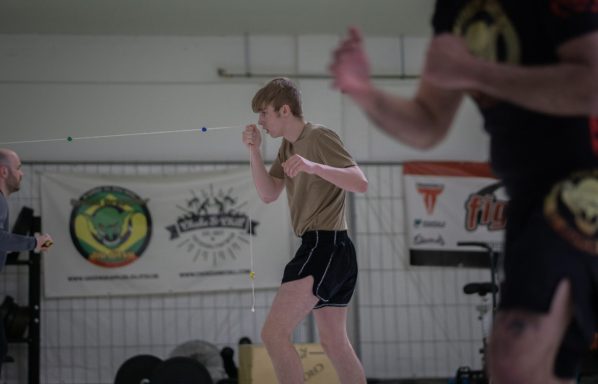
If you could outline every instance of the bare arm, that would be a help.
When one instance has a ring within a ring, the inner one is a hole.
[[[283,168],[286,174],[290,177],[294,177],[301,172],[316,175],[342,189],[352,192],[356,192],[363,193],[367,191],[368,186],[368,182],[362,171],[358,166],[354,166],[343,168],[338,168],[310,161],[298,155],[294,155],[283,163]]]
[[[570,40],[562,44],[557,51],[560,62],[552,65],[538,66],[521,66],[497,63],[475,58],[468,51],[462,39],[452,35],[441,35],[433,39],[431,43],[424,79],[440,87],[447,89],[466,89],[478,91],[502,100],[516,104],[528,109],[551,114],[567,116],[598,114],[598,32],[593,32]]]
[[[282,179],[275,178],[269,175],[264,165],[262,157],[259,148],[255,148],[250,151],[253,178],[256,189],[262,201],[269,203],[277,200],[284,188],[284,183]]]
[[[275,178],[269,175],[264,164],[260,149],[261,139],[261,135],[256,126],[254,125],[248,125],[243,133],[243,142],[249,149],[250,153],[252,176],[260,199],[266,203],[272,202],[278,199],[284,187],[284,184],[282,179]]]
[[[345,168],[336,168],[321,164],[317,164],[315,174],[338,187],[351,192],[364,193],[367,191],[368,186],[368,182],[362,171],[358,166],[354,166]]]
[[[408,99],[387,93],[370,85],[365,89],[351,92],[349,96],[363,109],[372,122],[388,134],[402,142],[413,147],[423,149],[431,148],[442,140],[448,132],[456,112],[461,102],[462,96],[460,92],[442,90],[425,82],[421,82],[414,98]]]
[[[362,36],[357,29],[351,28],[347,37],[335,51],[330,69],[334,77],[334,86],[352,98],[364,111],[373,122],[388,134],[409,145],[419,148],[429,148],[441,141],[445,136],[449,129],[455,114],[462,100],[463,92],[456,90],[444,90],[425,81],[421,82],[416,95],[412,100],[392,95],[374,87],[370,80],[369,63],[365,53]]]

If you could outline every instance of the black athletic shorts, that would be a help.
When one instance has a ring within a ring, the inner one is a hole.
[[[347,306],[353,294],[357,279],[358,270],[355,250],[352,242],[348,236],[347,231],[328,231],[319,230],[315,231],[309,231],[302,235],[302,243],[294,257],[285,268],[282,283],[298,280],[308,276],[313,276],[314,282],[312,292],[319,300],[313,308],[319,308],[327,306]]]
[[[598,210],[598,170],[574,175],[554,185],[547,195],[540,199],[512,199],[509,205],[504,264],[505,280],[501,286],[500,309],[523,309],[543,313],[548,312],[553,296],[560,281],[567,279],[571,282],[574,310],[574,319],[567,330],[556,359],[554,373],[561,378],[575,378],[582,356],[587,352],[592,341],[598,319]]]

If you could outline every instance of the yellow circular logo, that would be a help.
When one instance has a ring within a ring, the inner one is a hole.
[[[113,186],[103,186],[92,189],[73,202],[73,208],[70,220],[70,232],[73,243],[81,255],[87,260],[96,265],[104,267],[120,267],[131,263],[138,259],[147,247],[151,237],[151,218],[145,201],[136,194],[124,188]]]
[[[453,29],[453,33],[464,38],[470,51],[476,56],[488,60],[496,62],[519,63],[521,52],[520,43],[513,24],[498,1],[494,0],[475,0],[470,2],[461,12],[457,18]]]
[[[579,172],[555,185],[545,199],[544,204],[544,214],[553,229],[567,240],[570,244],[583,251],[594,254],[598,254],[598,170]]]

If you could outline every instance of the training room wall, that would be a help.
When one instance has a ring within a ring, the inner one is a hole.
[[[480,128],[476,110],[468,104],[462,111],[452,133],[444,143],[432,151],[415,151],[400,145],[372,128],[361,112],[338,92],[330,88],[330,79],[305,79],[300,76],[326,75],[331,52],[338,40],[337,36],[264,37],[225,37],[203,38],[181,37],[130,37],[0,36],[0,93],[1,117],[0,142],[43,139],[65,139],[51,144],[15,146],[26,160],[59,161],[202,161],[247,160],[246,152],[239,139],[240,126],[257,121],[250,108],[251,96],[268,77],[239,78],[220,78],[218,68],[237,74],[280,74],[295,75],[303,91],[306,116],[311,120],[321,122],[336,130],[361,161],[398,161],[421,158],[486,160],[486,137]],[[370,38],[366,43],[372,55],[372,73],[380,75],[418,75],[423,57],[425,38],[380,38]],[[203,127],[239,127],[234,129],[215,131],[203,136],[198,132],[77,141],[76,137],[159,131],[199,129]],[[412,94],[416,81],[384,80],[379,84],[401,94]],[[275,154],[279,141],[267,140],[265,147],[268,159]],[[65,141],[68,136],[76,139],[72,142]]]
[[[404,246],[401,162],[414,159],[486,161],[488,143],[477,111],[469,101],[464,104],[448,138],[434,150],[420,151],[405,147],[376,130],[351,100],[330,88],[330,79],[318,77],[326,74],[331,52],[339,36],[128,37],[120,36],[25,36],[0,36],[0,142],[48,139],[61,139],[49,142],[7,145],[18,151],[27,164],[24,188],[11,198],[12,220],[22,205],[32,206],[39,215],[40,186],[37,172],[52,171],[122,174],[163,174],[212,169],[210,163],[245,162],[248,155],[240,140],[242,126],[257,121],[250,108],[251,97],[268,79],[268,75],[287,75],[296,79],[302,89],[306,119],[324,124],[337,131],[358,161],[362,162],[370,180],[370,192],[354,198],[354,230],[362,269],[356,302],[355,337],[368,377],[390,378],[413,377],[447,377],[460,365],[479,366],[474,300],[458,293],[465,282],[479,279],[481,271],[409,267]],[[47,300],[43,301],[42,378],[43,383],[110,383],[123,359],[139,353],[152,353],[163,358],[179,343],[194,338],[205,339],[220,347],[236,343],[239,336],[248,336],[259,342],[259,328],[274,292],[258,292],[258,315],[252,316],[245,304],[251,299],[246,291],[213,295],[147,296],[139,297]],[[426,38],[370,37],[365,42],[372,59],[372,73],[380,75],[418,76],[425,52]],[[26,301],[25,272],[5,270],[0,277],[6,291]],[[418,79],[397,79],[376,80],[379,85],[397,94],[412,95]],[[183,130],[194,132],[110,138],[77,141],[76,137]],[[27,365],[18,362],[2,373],[6,382],[23,382]],[[265,158],[270,160],[275,156],[280,140],[264,139]],[[295,340],[308,342],[313,336],[309,324],[303,324]],[[230,73],[250,75],[228,78],[218,77],[218,67]],[[17,353],[22,358],[26,347],[18,346]],[[238,127],[212,131],[210,127]],[[205,125],[207,133],[198,132]],[[67,143],[68,135],[76,139]]]

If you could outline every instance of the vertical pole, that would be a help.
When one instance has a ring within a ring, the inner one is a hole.
[[[40,384],[40,330],[41,310],[40,306],[41,296],[41,259],[40,254],[31,251],[29,254],[29,300],[30,315],[28,335],[28,384]],[[41,232],[41,221],[39,217],[35,217],[32,232]]]

